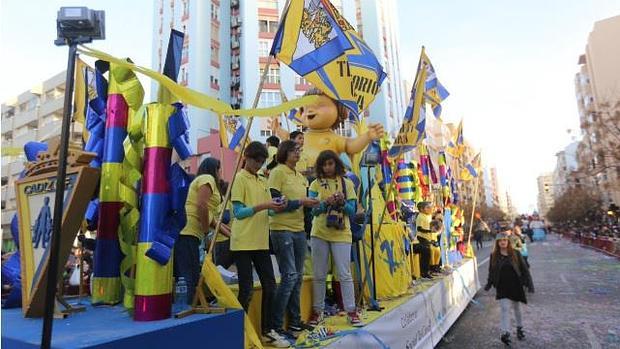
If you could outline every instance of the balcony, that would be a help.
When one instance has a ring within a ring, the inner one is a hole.
[[[2,200],[6,201],[7,206],[7,210],[11,208],[9,204],[9,202],[10,202],[15,200],[15,187],[13,183],[9,185],[2,186]]]
[[[60,134],[61,128],[62,123],[61,120],[55,120],[44,125],[39,128],[38,137],[40,141],[46,140],[52,137]]]
[[[14,120],[13,124],[13,128],[16,129],[28,124],[35,123],[37,122],[37,113],[36,108],[32,110],[18,113],[13,118]]]
[[[13,128],[13,123],[14,117],[12,117],[8,118],[2,119],[1,123],[1,127],[2,133],[3,134],[7,133],[12,132]]]
[[[2,226],[10,224],[13,216],[16,212],[15,209],[5,209],[3,210],[2,211]]]
[[[36,133],[36,129],[31,129],[30,131],[22,135],[13,138],[12,147],[21,148],[28,142],[37,140]]]
[[[63,112],[64,104],[64,100],[63,96],[58,98],[45,101],[47,102],[42,103],[39,110],[39,114],[42,116],[48,115],[52,113],[57,112],[60,114],[64,113]]]
[[[12,176],[21,173],[24,169],[24,165],[22,161],[18,160],[8,165],[10,166],[10,175]],[[3,175],[5,174],[5,171],[4,173],[3,171]],[[9,173],[9,172],[6,172],[7,173]]]

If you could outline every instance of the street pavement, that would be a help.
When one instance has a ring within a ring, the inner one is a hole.
[[[546,242],[528,243],[529,260],[536,293],[532,294],[526,293],[529,304],[521,307],[526,337],[525,341],[517,341],[514,329],[511,335],[513,342],[511,348],[555,348],[570,349],[591,348],[595,349],[620,348],[620,260],[560,238],[556,235],[551,235]],[[504,344],[499,341],[500,331],[499,327],[500,317],[499,303],[495,299],[495,289],[486,292],[481,289],[467,308],[436,348],[446,349],[481,348],[505,348]],[[485,248],[477,253],[481,286],[485,285],[488,272],[488,258],[492,242],[485,242]]]

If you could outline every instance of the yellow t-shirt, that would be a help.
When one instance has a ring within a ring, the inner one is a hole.
[[[426,230],[430,230],[430,224],[432,220],[432,216],[431,215],[420,212],[416,218],[416,231],[418,226]],[[429,241],[433,241],[433,234],[432,232],[426,233],[422,233],[424,232],[417,231],[417,236],[425,239]]]
[[[300,158],[296,165],[296,170],[300,172],[304,172],[310,167],[312,167],[307,160],[307,158],[306,154],[302,152],[300,155]]]
[[[323,213],[313,218],[311,236],[320,238],[326,241],[335,242],[352,242],[352,235],[350,227],[350,223],[348,217],[344,216],[345,230],[340,230],[333,228],[327,226],[326,214]],[[337,192],[342,192],[343,190],[340,177],[335,179],[315,179],[310,186],[310,191],[318,193],[318,199],[322,201]],[[353,182],[347,178],[345,178],[346,194],[346,200],[357,199]]]
[[[302,155],[306,162],[308,167],[314,167],[318,156],[323,150],[332,150],[338,155],[345,152],[347,138],[336,134],[331,130],[324,130],[320,131],[314,130],[309,130],[304,134],[305,140]]]
[[[198,192],[202,186],[207,185],[211,188],[212,194],[207,204],[210,222],[215,221],[219,215],[220,211],[220,206],[222,199],[214,178],[213,176],[206,174],[196,177],[192,182],[188,191],[188,195],[186,201],[185,206],[187,222],[180,234],[194,236],[200,239],[204,236],[205,232],[202,227],[200,220],[198,204]]]
[[[306,197],[306,191],[308,184],[307,180],[300,172],[293,170],[284,164],[280,164],[271,171],[268,182],[268,187],[278,190],[284,196],[289,200],[297,200]],[[283,230],[293,232],[304,232],[304,217],[303,208],[299,207],[298,209],[288,212],[277,213],[270,218],[270,230]]]
[[[268,210],[263,210],[249,217],[240,220],[232,217],[230,251],[253,250],[269,250],[269,225]],[[243,169],[236,176],[232,189],[231,196],[232,202],[240,202],[249,207],[253,207],[259,204],[270,201],[271,197],[265,179],[259,176],[254,175]]]

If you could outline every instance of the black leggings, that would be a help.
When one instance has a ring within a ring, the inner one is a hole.
[[[199,258],[200,241],[197,237],[188,235],[180,235],[174,246],[174,262],[173,266],[175,277],[184,277],[187,284],[187,297],[188,304],[191,304],[193,300],[200,274],[200,256]]]
[[[268,250],[249,250],[247,251],[231,251],[235,264],[237,268],[239,289],[238,300],[245,311],[248,312],[253,290],[253,282],[252,265],[256,269],[262,288],[261,322],[262,334],[274,329],[272,322],[272,306],[276,288],[276,284],[270,254]]]

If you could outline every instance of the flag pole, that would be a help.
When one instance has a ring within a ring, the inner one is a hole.
[[[472,203],[472,207],[470,223],[468,235],[468,251],[471,247],[471,235],[473,227],[473,222],[475,209],[476,205],[477,197],[479,182],[478,178],[476,176],[476,182],[474,188],[474,195]]]
[[[280,87],[280,94],[282,102],[287,102],[288,100],[281,86]],[[287,128],[287,130],[289,133],[289,135],[291,131],[288,117],[289,116],[285,115],[285,119]]]
[[[231,193],[235,178],[236,175],[240,168],[241,162],[246,145],[254,118],[252,115],[249,119],[244,135],[241,142],[241,147],[238,154],[233,174],[222,203],[224,209],[230,200]],[[273,56],[269,55],[267,60],[264,71],[258,86],[252,106],[253,109],[257,107],[263,87],[267,77],[267,73],[272,61]],[[216,222],[215,232],[208,249],[207,254],[211,253],[214,247],[221,225],[225,210],[222,209]],[[201,285],[197,286],[201,288]]]
[[[230,200],[231,192],[234,183],[235,177],[240,167],[241,161],[248,139],[250,130],[253,122],[254,116],[250,116],[244,135],[242,139],[242,144],[236,162],[232,177],[223,200],[222,205],[225,208]],[[252,106],[252,108],[256,108],[259,102],[261,93],[267,78],[269,68],[275,56],[270,54],[265,65],[255,96]],[[219,232],[224,213],[224,209],[222,209],[216,222],[215,232],[208,249],[207,254],[211,253],[214,247],[217,236]],[[281,26],[284,18],[286,17],[290,4],[290,0],[286,0],[286,2],[279,20],[279,26]],[[194,304],[196,303],[196,297],[195,295]],[[200,282],[198,287],[201,287]]]

